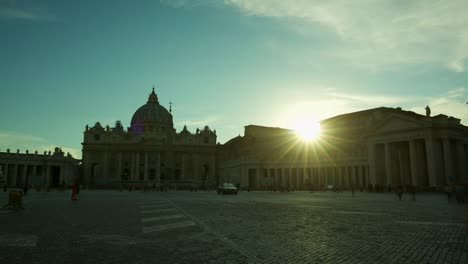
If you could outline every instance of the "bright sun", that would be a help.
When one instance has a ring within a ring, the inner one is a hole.
[[[298,122],[293,128],[299,136],[302,139],[306,141],[311,141],[319,137],[320,131],[320,123],[318,122]]]

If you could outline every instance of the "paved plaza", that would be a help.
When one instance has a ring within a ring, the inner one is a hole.
[[[465,224],[467,205],[448,204],[446,197],[441,194],[418,194],[415,201],[411,201],[407,195],[401,202],[393,194],[356,193],[353,199],[350,192],[337,193],[329,192],[242,192],[236,196],[217,195],[214,191],[208,192],[169,191],[164,193],[135,191],[131,192],[83,190],[78,201],[70,201],[70,191],[36,192],[32,189],[24,199],[24,210],[16,211],[0,210],[0,263],[245,263],[468,263],[468,228]],[[0,192],[0,202],[7,203],[7,193]]]

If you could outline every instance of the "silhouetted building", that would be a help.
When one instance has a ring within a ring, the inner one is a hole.
[[[153,184],[169,186],[177,188],[187,188],[191,186],[204,187],[214,187],[216,183],[216,133],[207,126],[191,134],[185,125],[181,132],[177,133],[173,126],[173,117],[171,112],[159,104],[158,98],[153,88],[146,103],[137,110],[132,117],[130,126],[126,131],[119,120],[114,127],[104,127],[98,122],[92,127],[87,126],[84,132],[83,151],[83,161],[84,179],[88,184],[98,186],[139,185],[153,186]]]
[[[348,188],[352,185],[359,187],[376,186],[394,186],[411,184],[422,188],[427,187],[431,188],[457,182],[468,181],[468,128],[460,124],[460,119],[443,115],[426,116],[396,108],[382,107],[363,111],[341,115],[321,121],[321,135],[319,139],[310,143],[303,142],[291,130],[250,125],[245,127],[245,135],[234,138],[220,147],[219,157],[220,161],[219,170],[222,180],[240,184],[243,188],[264,189],[274,186],[281,188],[299,189],[310,188],[324,188],[328,185]]]
[[[22,153],[18,150],[14,153],[10,152],[9,148],[6,152],[0,152],[0,184],[6,184],[11,187],[15,186],[18,187],[26,185],[24,184],[57,187],[63,184],[72,184],[79,176],[79,166],[80,160],[74,158],[69,154],[65,155],[63,151],[57,147],[53,153],[47,151],[40,155],[36,150],[33,154],[26,150],[26,153]]]

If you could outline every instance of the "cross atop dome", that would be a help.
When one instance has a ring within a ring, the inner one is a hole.
[[[154,102],[158,103],[158,98],[155,92],[155,88],[153,84],[153,86],[152,91],[148,98],[148,103],[150,103]]]

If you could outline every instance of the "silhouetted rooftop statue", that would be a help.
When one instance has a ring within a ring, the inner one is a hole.
[[[426,112],[426,116],[429,117],[430,117],[431,113],[431,110],[429,106],[427,105],[425,108]]]

